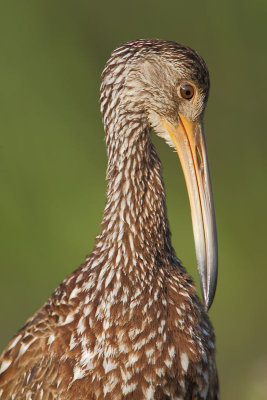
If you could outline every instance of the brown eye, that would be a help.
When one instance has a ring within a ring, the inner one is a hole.
[[[182,86],[181,84],[180,91],[181,97],[185,99],[190,100],[193,98],[194,94],[194,87],[189,84],[183,84]]]

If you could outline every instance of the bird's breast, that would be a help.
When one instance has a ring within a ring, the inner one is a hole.
[[[69,364],[70,373],[68,386],[76,391],[85,385],[100,399],[109,394],[111,399],[114,390],[119,399],[131,393],[136,393],[136,399],[156,398],[157,389],[167,396],[172,386],[173,394],[181,395],[187,391],[188,377],[194,373],[199,380],[203,379],[202,390],[208,385],[208,378],[214,350],[213,333],[210,323],[202,314],[202,307],[187,276],[181,276],[177,273],[172,275],[163,273],[148,285],[126,279],[119,282],[111,278],[104,290],[102,285],[87,285],[85,291],[79,289],[74,285],[68,301],[73,305],[71,313],[66,313],[60,323],[65,335],[64,343],[67,344],[68,352],[64,354],[64,362]],[[103,278],[103,282],[107,282],[107,277]],[[66,337],[66,329],[69,325],[68,333]]]

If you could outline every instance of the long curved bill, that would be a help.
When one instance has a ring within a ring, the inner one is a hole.
[[[211,184],[203,126],[201,122],[192,122],[179,113],[180,122],[176,127],[165,120],[162,121],[170,136],[180,159],[186,182],[190,202],[197,263],[199,274],[202,293],[206,310],[210,308],[215,295],[217,281],[218,261],[218,253],[217,236],[215,216]]]

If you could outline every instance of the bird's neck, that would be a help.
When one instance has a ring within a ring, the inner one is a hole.
[[[132,267],[142,260],[146,260],[149,268],[157,268],[157,265],[163,265],[175,255],[171,243],[169,226],[167,218],[165,192],[161,171],[161,165],[154,146],[151,141],[148,127],[141,122],[132,123],[132,129],[128,129],[124,132],[107,131],[107,140],[108,165],[107,174],[108,183],[107,192],[107,202],[102,223],[103,230],[98,237],[95,249],[109,254],[108,259],[114,267],[130,265]]]

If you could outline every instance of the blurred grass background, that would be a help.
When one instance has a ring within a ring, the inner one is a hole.
[[[156,37],[180,41],[197,49],[206,61],[210,70],[212,87],[205,123],[218,226],[220,270],[217,295],[210,313],[217,334],[217,358],[220,377],[222,399],[267,400],[267,333],[266,202],[267,198],[266,175],[267,170],[266,153],[267,142],[266,125],[266,21],[267,3],[263,1],[217,1],[139,0],[128,2],[120,0],[96,2],[83,0],[33,1],[10,0],[0,3],[0,240],[1,245],[0,314],[0,349],[2,349],[30,315],[46,300],[57,285],[84,260],[85,256],[92,248],[94,237],[98,232],[105,200],[105,177],[106,157],[104,143],[104,135],[98,103],[101,71],[112,50],[123,42],[142,37]],[[161,139],[154,139],[162,161],[167,192],[168,210],[173,236],[173,244],[184,264],[197,281],[197,274],[189,206],[183,177],[175,155]]]

